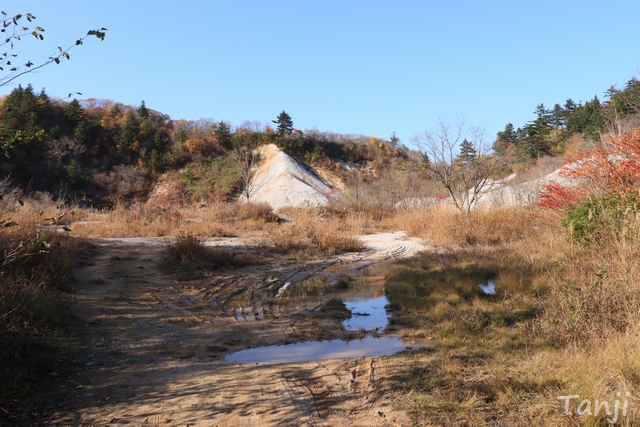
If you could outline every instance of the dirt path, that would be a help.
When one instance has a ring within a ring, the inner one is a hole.
[[[61,358],[61,368],[53,380],[70,391],[65,402],[51,409],[50,423],[58,425],[267,426],[332,426],[336,425],[375,426],[410,425],[409,417],[393,409],[386,391],[394,375],[402,368],[402,356],[383,357],[273,365],[235,365],[220,358],[228,352],[263,345],[335,338],[343,334],[337,321],[319,317],[312,311],[278,297],[290,284],[315,276],[362,268],[387,259],[404,256],[424,248],[419,241],[406,239],[402,233],[385,233],[362,237],[367,249],[359,253],[322,260],[257,266],[235,271],[223,272],[196,280],[179,281],[159,267],[165,239],[112,239],[96,241],[95,249],[75,272],[74,313],[85,322],[77,338],[77,348]],[[207,244],[239,248],[237,240],[216,240]]]

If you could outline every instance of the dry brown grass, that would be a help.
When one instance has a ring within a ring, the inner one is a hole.
[[[62,327],[72,322],[65,306],[69,296],[65,292],[73,288],[70,272],[81,253],[86,252],[88,245],[86,241],[68,236],[42,227],[45,218],[55,216],[57,211],[49,209],[41,215],[29,202],[20,208],[8,213],[19,225],[0,228],[0,343],[0,397],[1,407],[6,411],[10,409],[17,413],[51,384],[49,374],[52,369],[57,348],[55,338]]]
[[[431,254],[398,263],[388,272],[389,295],[401,310],[400,321],[412,326],[401,334],[411,338],[432,337],[436,347],[415,356],[415,362],[399,386],[398,401],[418,419],[428,419],[434,425],[493,425],[606,426],[608,417],[603,410],[595,416],[595,401],[608,401],[612,409],[617,398],[620,406],[616,426],[640,426],[640,364],[640,339],[637,331],[640,324],[640,285],[635,282],[640,273],[637,255],[640,251],[640,236],[627,232],[638,228],[627,224],[626,233],[607,237],[587,246],[570,243],[556,213],[511,210],[480,212],[469,218],[460,218],[456,212],[441,210],[397,215],[395,224],[404,224],[410,232],[431,240],[445,250],[444,254]],[[498,293],[493,299],[478,296],[475,284],[485,275],[495,273]],[[583,399],[591,400],[591,412],[578,417],[576,410]],[[556,397],[565,395],[580,395],[570,403],[570,415],[564,414],[564,402]],[[621,416],[621,405],[626,398],[628,409],[626,415]]]
[[[249,219],[258,220],[266,222],[273,222],[277,220],[277,216],[274,214],[273,209],[268,203],[264,202],[250,202],[241,205],[239,209],[239,216],[244,219]]]
[[[640,422],[640,359],[636,356],[640,350],[640,339],[636,333],[626,333],[604,336],[586,346],[571,345],[558,349],[549,349],[537,352],[513,365],[512,372],[527,381],[541,383],[555,380],[555,385],[547,390],[546,396],[552,409],[551,414],[556,413],[558,425],[619,426],[637,426]],[[593,413],[596,400],[609,402],[611,412],[616,399],[620,404],[617,423],[608,423],[605,418],[609,418],[602,409],[597,416]],[[577,407],[585,399],[589,399],[592,405],[591,412],[578,417],[576,413]],[[564,415],[564,401],[556,398],[576,394],[579,398],[570,399],[569,410],[571,417]],[[627,401],[626,415],[622,417],[622,404]],[[563,417],[557,417],[559,411]]]
[[[615,236],[611,233],[588,244],[572,244],[564,259],[558,260],[559,265],[550,275],[554,282],[553,293],[545,305],[546,315],[540,322],[541,329],[547,333],[552,333],[559,342],[583,345],[598,341],[604,338],[632,332],[640,322],[640,264],[637,257],[640,252],[640,233],[638,229],[639,219],[632,219],[636,224],[628,229],[635,233]]]
[[[511,243],[523,239],[535,231],[535,227],[540,227],[548,224],[548,217],[540,218],[540,213],[522,208],[495,209],[474,211],[467,215],[460,214],[452,205],[442,204],[430,209],[417,209],[398,212],[390,221],[394,228],[406,230],[410,235],[417,236],[430,241],[437,245],[448,246],[478,246],[487,245],[492,246]]]
[[[356,236],[361,228],[360,222],[352,217],[345,217],[330,215],[321,210],[290,209],[285,211],[291,222],[283,225],[271,233],[265,247],[268,250],[295,258],[310,258],[358,251],[363,248],[363,243]]]
[[[67,222],[75,235],[102,237],[182,235],[191,236],[177,241],[167,259],[192,271],[226,265],[230,255],[216,252],[209,263],[206,249],[195,236],[228,236],[254,233],[266,236],[263,249],[295,259],[332,255],[362,248],[356,235],[381,229],[403,229],[444,249],[444,254],[430,254],[395,264],[388,277],[396,281],[396,289],[388,291],[397,307],[403,310],[398,319],[410,326],[400,333],[411,338],[431,337],[436,345],[415,354],[396,384],[396,401],[420,420],[428,419],[433,425],[494,425],[609,426],[602,416],[575,416],[577,401],[572,401],[571,416],[564,415],[560,395],[579,395],[583,399],[615,401],[616,393],[630,393],[628,415],[616,423],[622,426],[640,425],[640,374],[640,342],[637,331],[640,326],[640,264],[636,261],[640,248],[640,235],[628,232],[619,237],[607,236],[588,245],[569,243],[556,214],[523,209],[500,209],[475,212],[468,217],[446,207],[400,212],[391,217],[331,209],[287,209],[280,213],[289,220],[282,224],[269,221],[270,211],[266,206],[249,206],[243,214],[239,205],[217,204],[205,207],[162,208],[148,204],[118,207],[111,211],[76,210]],[[35,228],[43,218],[56,215],[55,207],[28,203],[12,214],[26,229],[4,229],[5,240]],[[478,295],[477,282],[494,275],[499,293],[495,298]]]
[[[163,265],[167,269],[179,273],[182,278],[191,278],[197,274],[201,274],[206,271],[222,269],[232,269],[244,266],[256,262],[256,258],[246,254],[235,253],[225,249],[213,247],[204,246],[200,240],[193,236],[181,236],[176,239],[176,241],[164,248]]]
[[[86,237],[139,237],[188,235],[214,237],[234,237],[245,231],[260,230],[269,230],[278,226],[266,209],[255,209],[250,212],[246,211],[246,215],[239,215],[240,206],[228,203],[219,203],[208,206],[188,206],[180,208],[161,207],[156,205],[139,203],[131,206],[120,205],[111,210],[77,209],[77,215],[78,219],[70,225],[73,234]]]

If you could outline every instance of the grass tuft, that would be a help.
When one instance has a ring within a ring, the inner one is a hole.
[[[206,270],[229,269],[245,266],[252,262],[252,258],[247,255],[234,253],[225,249],[204,246],[198,238],[193,236],[183,236],[177,238],[175,242],[165,247],[163,259],[163,265],[168,269],[188,275],[194,275],[197,271]]]

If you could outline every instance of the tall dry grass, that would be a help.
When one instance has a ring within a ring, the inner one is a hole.
[[[432,242],[437,245],[450,247],[469,246],[492,246],[508,244],[539,234],[539,230],[548,227],[550,218],[537,211],[519,207],[482,210],[473,211],[468,215],[461,214],[454,206],[447,204],[440,204],[428,209],[416,209],[400,211],[388,221],[393,228],[406,230],[410,235],[416,236]]]
[[[637,258],[640,253],[640,218],[630,218],[633,224],[626,223],[626,233],[600,233],[599,238],[585,244],[568,244],[571,249],[558,267],[550,275],[554,284],[552,294],[545,304],[546,316],[541,320],[540,327],[547,333],[552,333],[560,342],[581,345],[589,345],[612,336],[633,332],[640,322],[640,263]]]
[[[164,207],[151,204],[138,203],[131,205],[119,205],[109,210],[77,209],[76,219],[70,226],[74,235],[86,237],[139,237],[188,235],[208,237],[230,237],[237,236],[245,231],[268,231],[276,227],[273,214],[270,208],[265,206],[244,208],[239,205],[228,203],[220,203],[204,206]]]
[[[355,216],[345,216],[335,215],[323,209],[291,209],[284,210],[284,214],[289,218],[289,222],[272,231],[269,235],[264,249],[295,258],[306,258],[339,254],[359,251],[364,246],[357,236],[362,229],[361,217]]]
[[[245,266],[258,260],[247,254],[237,253],[221,248],[205,246],[197,237],[191,236],[182,236],[177,238],[174,242],[165,247],[162,261],[162,266],[170,271],[178,273],[181,278],[192,278],[206,271],[222,269],[233,269]]]
[[[53,343],[63,327],[72,322],[66,306],[69,299],[67,292],[74,286],[69,275],[80,255],[88,250],[87,242],[56,231],[46,226],[54,220],[64,222],[55,208],[42,212],[29,202],[6,213],[4,218],[17,222],[16,226],[0,228],[0,343],[0,405],[4,411],[3,415],[20,413],[23,405],[51,384],[49,375],[52,369],[57,348]]]
[[[595,401],[608,401],[612,411],[614,402],[628,402],[624,417],[621,412],[613,425],[628,426],[640,425],[640,336],[637,331],[640,324],[640,265],[637,261],[640,250],[640,234],[631,232],[640,228],[626,220],[623,232],[606,231],[599,239],[580,244],[572,243],[557,214],[517,209],[484,211],[465,218],[453,210],[437,209],[429,211],[403,213],[394,218],[395,223],[441,247],[441,252],[398,263],[388,272],[389,297],[401,311],[398,319],[412,327],[401,332],[408,337],[432,337],[436,348],[429,353],[416,356],[416,362],[402,383],[398,399],[406,409],[437,424],[460,425],[463,419],[470,425],[487,425],[487,412],[499,414],[494,420],[509,425],[607,426],[613,415],[601,410],[595,415]],[[478,295],[476,285],[484,275],[496,273],[497,297],[488,298]],[[569,415],[564,413],[564,402],[556,398],[565,395],[579,395],[570,402]],[[586,398],[592,403],[590,411],[578,406]]]

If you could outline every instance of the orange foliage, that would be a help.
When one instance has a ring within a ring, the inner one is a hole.
[[[636,129],[631,135],[617,135],[611,138],[609,147],[597,149],[593,152],[584,153],[579,161],[580,167],[568,169],[565,175],[584,179],[594,185],[596,191],[618,195],[625,197],[636,190],[640,182],[640,129]]]
[[[537,206],[550,209],[563,209],[569,206],[580,203],[587,194],[583,191],[574,189],[568,189],[555,182],[550,183],[550,184],[543,186],[538,198]]]
[[[207,142],[202,139],[198,138],[192,138],[185,141],[185,146],[191,153],[196,154],[201,154],[207,150]]]
[[[598,148],[593,151],[583,152],[575,162],[564,170],[561,175],[580,179],[582,186],[588,190],[584,191],[575,188],[568,189],[556,183],[544,186],[539,196],[538,206],[553,209],[562,209],[581,202],[588,193],[612,194],[625,198],[637,190],[640,185],[640,129],[636,129],[632,134],[616,135],[610,138],[608,146]]]

